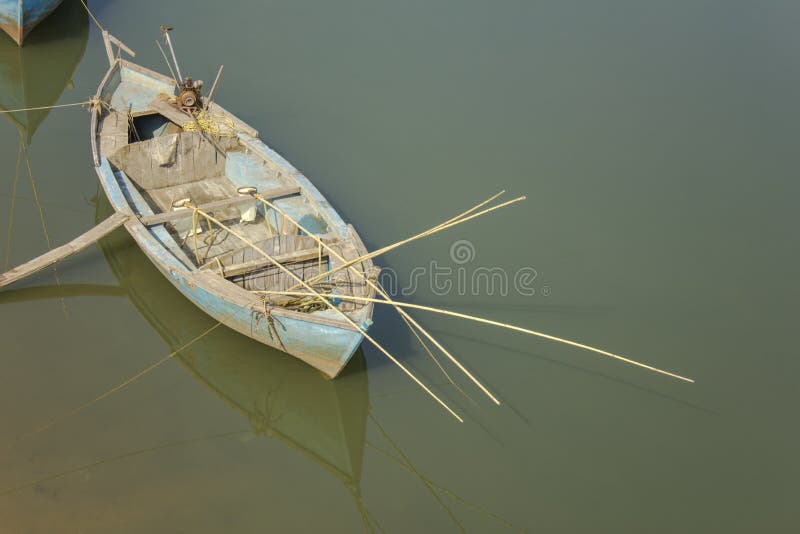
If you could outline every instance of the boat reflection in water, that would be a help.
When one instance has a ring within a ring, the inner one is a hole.
[[[461,497],[454,491],[430,479],[421,472],[370,412],[366,363],[362,350],[358,350],[345,370],[336,380],[328,380],[318,371],[295,358],[224,327],[219,328],[196,341],[192,341],[215,325],[214,320],[191,304],[161,275],[124,230],[120,229],[101,241],[100,248],[120,286],[86,284],[24,288],[0,292],[0,304],[76,296],[126,296],[166,343],[170,352],[179,351],[174,358],[214,394],[246,419],[253,433],[278,439],[335,476],[349,492],[368,531],[378,522],[364,504],[361,483],[365,447],[372,449],[380,459],[395,464],[420,482],[433,503],[445,510],[455,525],[464,530],[451,505],[461,505],[486,517],[490,522],[515,530],[521,530],[499,515]],[[6,491],[10,493],[86,469],[130,457],[133,453],[127,452],[107,459],[57,473]],[[98,190],[96,220],[104,220],[111,212],[111,206]],[[367,440],[366,433],[368,419],[380,435],[380,444]],[[134,453],[153,451],[149,448]]]
[[[168,350],[173,351],[189,344],[174,357],[194,376],[218,397],[245,417],[255,434],[275,437],[303,454],[335,475],[358,500],[364,450],[369,397],[365,359],[360,349],[341,376],[336,381],[325,379],[320,372],[293,357],[223,327],[193,343],[188,343],[216,323],[186,299],[161,275],[123,229],[100,241],[100,247],[120,285],[135,306],[168,345]],[[104,196],[99,194],[98,222],[112,212]]]
[[[88,16],[79,1],[67,1],[47,18],[30,37],[22,49],[11,39],[0,34],[0,109],[5,110],[52,106],[58,101],[65,88],[71,87],[72,77],[85,52],[89,33]],[[49,113],[49,109],[2,114],[17,126],[23,139],[29,144],[34,133]]]

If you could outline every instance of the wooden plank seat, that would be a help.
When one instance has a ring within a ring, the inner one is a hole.
[[[318,259],[319,253],[319,246],[312,237],[297,235],[277,235],[272,237],[255,241],[254,245],[282,263],[287,263],[301,261],[308,259]],[[223,266],[226,276],[232,276],[235,270],[239,275],[250,270],[243,270],[243,265],[254,265],[256,269],[274,265],[271,261],[261,255],[248,245],[244,245],[213,258],[202,265],[201,269],[219,270],[219,265]],[[337,244],[339,240],[324,240],[330,246]],[[327,258],[327,254],[323,247],[322,253],[323,261]]]
[[[262,257],[256,259],[229,265],[225,265],[215,259],[203,265],[201,269],[211,270],[219,272],[221,267],[221,275],[227,278],[254,272],[267,267],[275,265],[271,260]],[[323,250],[321,257],[317,246],[312,248],[297,250],[280,254],[277,254],[271,257],[279,263],[284,264],[300,262],[311,260],[321,261],[325,270],[328,263],[328,254]]]
[[[200,269],[219,274],[245,289],[253,291],[287,289],[297,282],[285,272],[274,265],[273,261],[266,258],[249,246],[244,246],[206,261]],[[329,269],[330,259],[325,247],[320,251],[317,242],[309,236],[291,235],[276,235],[276,236],[253,243],[301,279],[307,279]],[[344,252],[343,241],[337,240],[324,240],[325,244],[340,254]]]
[[[240,208],[240,206],[251,204],[255,200],[247,196],[239,196],[235,191],[227,198],[210,202],[203,203],[200,196],[194,195],[192,189],[187,187],[181,196],[177,196],[169,202],[170,210],[173,201],[183,198],[191,198],[194,203],[202,210],[210,213],[232,207]],[[141,218],[142,223],[149,226],[170,222],[172,223],[192,216],[192,210],[174,210],[147,216]],[[292,187],[278,188],[264,192],[263,196],[269,200],[273,200],[289,196],[296,195],[301,193],[301,188],[297,186]],[[185,184],[189,186],[194,184]]]

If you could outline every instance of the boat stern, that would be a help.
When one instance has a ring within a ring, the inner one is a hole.
[[[278,339],[282,350],[318,369],[326,376],[332,379],[339,375],[363,341],[364,335],[372,321],[366,316],[355,322],[360,325],[363,331],[343,327],[340,321],[326,321],[327,312],[318,312],[313,315],[322,314],[324,317],[315,317],[314,321],[274,312],[268,320],[271,324],[269,325]]]

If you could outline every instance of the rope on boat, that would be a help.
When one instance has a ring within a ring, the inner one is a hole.
[[[96,17],[92,12],[85,1],[84,0],[80,0],[80,1],[84,8],[97,26],[101,31],[105,31],[105,28],[101,25],[99,21]]]
[[[183,127],[184,132],[201,132],[220,137],[236,137],[237,133],[234,121],[232,119],[221,114],[213,114],[201,109],[194,116],[194,121],[186,123]]]
[[[100,102],[96,99],[92,99],[87,101],[74,103],[46,106],[23,108],[16,109],[10,110],[0,110],[0,113],[11,113],[31,111],[42,110],[46,110],[59,108],[74,107],[88,105],[96,105]]]

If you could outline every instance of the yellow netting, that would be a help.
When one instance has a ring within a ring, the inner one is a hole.
[[[197,132],[198,128],[203,132],[211,135],[225,137],[236,137],[237,135],[234,121],[230,118],[222,114],[215,114],[200,110],[194,116],[195,120],[184,125],[183,130],[187,132]]]

